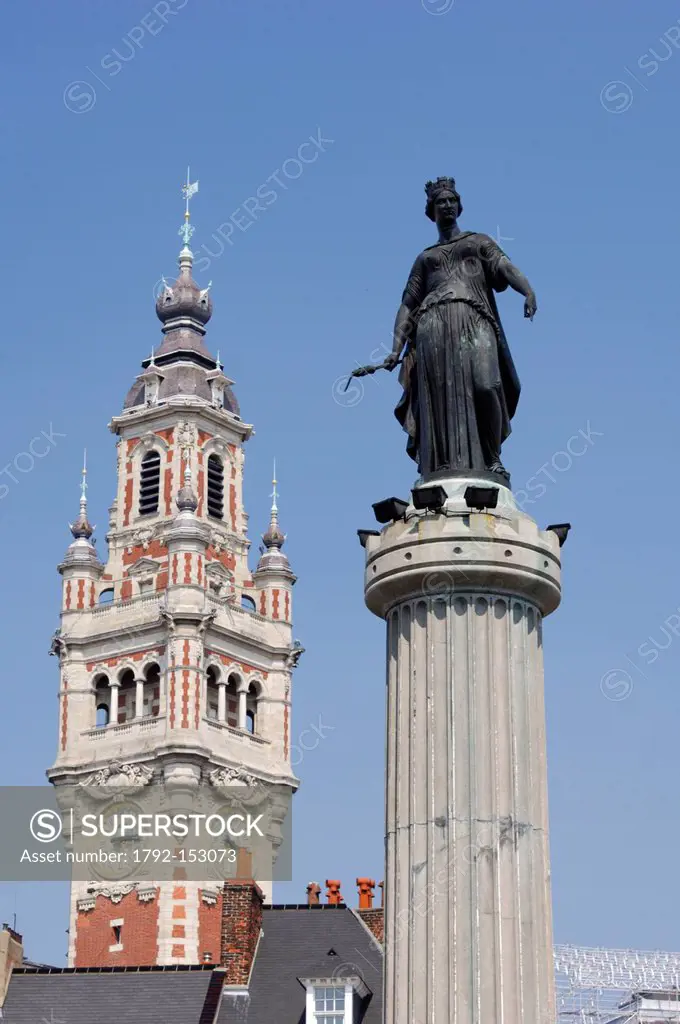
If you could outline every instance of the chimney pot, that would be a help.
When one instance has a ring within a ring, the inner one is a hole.
[[[318,905],[320,902],[321,887],[315,882],[311,882],[306,886],[307,898],[307,902],[309,906]]]
[[[337,880],[326,880],[327,892],[327,900],[329,905],[339,905],[343,903],[343,898],[341,892],[341,881]]]
[[[366,877],[361,878],[357,878],[356,883],[358,887],[359,897],[359,909],[371,909],[373,904],[375,881]]]

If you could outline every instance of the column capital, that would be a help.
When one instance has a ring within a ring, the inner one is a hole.
[[[541,530],[531,518],[518,510],[502,509],[502,513],[434,514],[413,512],[408,518],[392,522],[377,536],[368,536],[366,544],[365,599],[370,610],[384,619],[396,605],[410,600],[446,597],[454,593],[488,593],[509,594],[532,602],[543,616],[549,614],[559,606],[561,595],[560,577],[561,569],[559,540],[554,532]]]

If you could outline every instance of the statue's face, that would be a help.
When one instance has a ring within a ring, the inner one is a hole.
[[[442,191],[437,197],[434,204],[435,223],[439,226],[445,226],[449,225],[455,221],[458,213],[458,203],[457,199],[453,193],[449,191]]]

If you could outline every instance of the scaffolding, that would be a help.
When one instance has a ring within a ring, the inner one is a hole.
[[[559,945],[554,948],[558,1024],[680,1024],[680,953],[653,951],[615,950]]]

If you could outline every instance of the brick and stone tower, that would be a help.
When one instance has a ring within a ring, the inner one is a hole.
[[[188,214],[176,282],[164,286],[155,306],[165,336],[125,398],[123,411],[110,422],[118,448],[116,495],[110,510],[107,558],[101,561],[93,544],[84,486],[79,517],[71,528],[74,538],[59,569],[63,579],[61,625],[52,642],[60,664],[58,754],[48,775],[53,785],[105,785],[125,777],[138,785],[179,780],[190,786],[216,778],[266,786],[284,818],[287,799],[298,785],[290,761],[291,677],[301,649],[292,639],[292,586],[296,581],[284,552],[275,499],[257,570],[248,567],[247,516],[242,503],[244,444],[253,429],[241,419],[231,383],[203,341],[213,305],[208,291],[193,281]],[[190,882],[178,870],[174,881],[154,883],[121,880],[72,882],[69,963],[77,966],[187,964],[219,959],[222,884]],[[264,879],[259,885],[271,900],[271,883]]]

